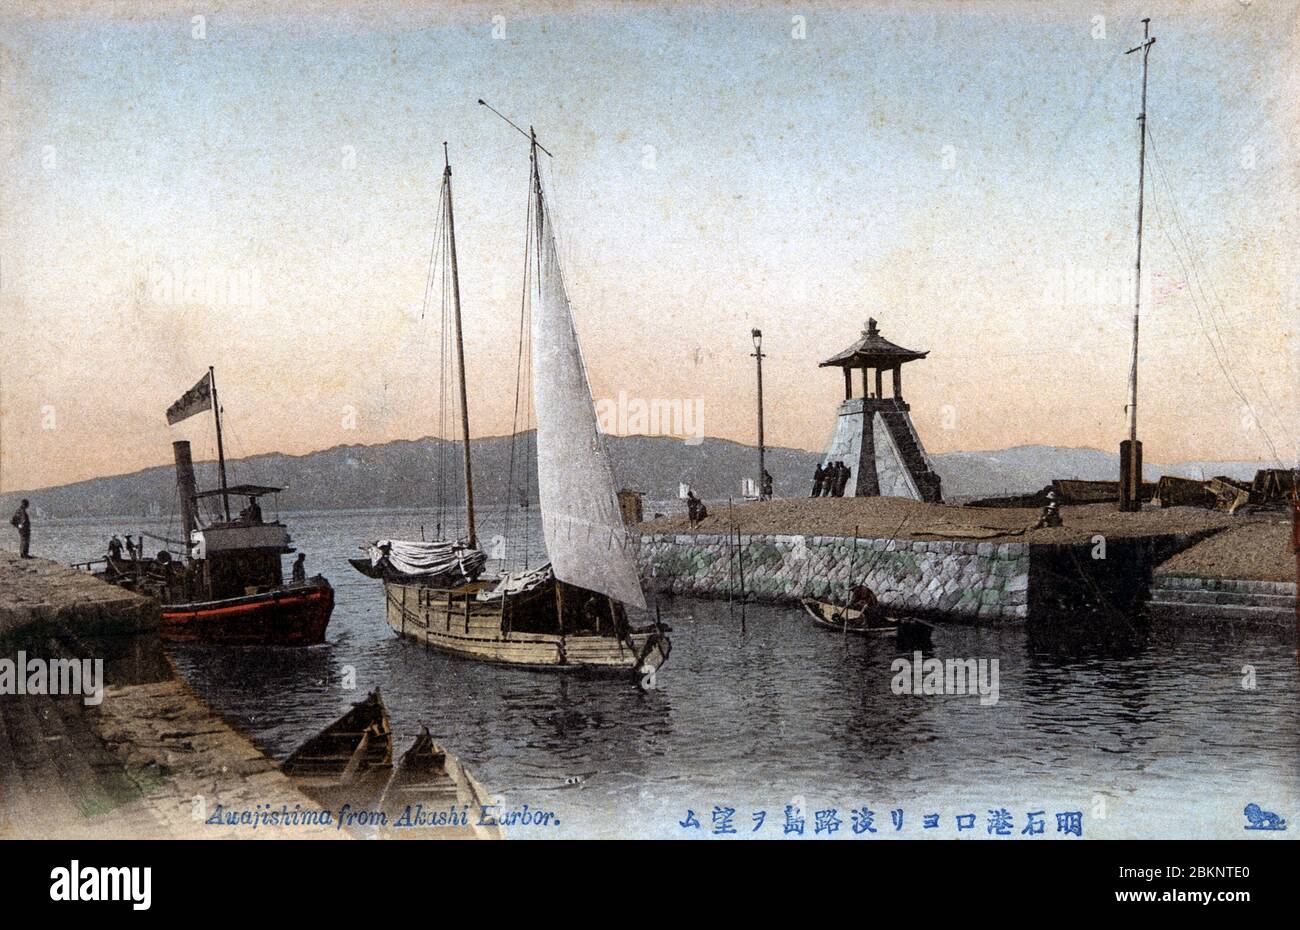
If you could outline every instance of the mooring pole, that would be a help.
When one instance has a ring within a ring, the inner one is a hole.
[[[1141,111],[1138,117],[1140,137],[1139,154],[1139,182],[1136,229],[1135,290],[1132,336],[1131,362],[1128,384],[1128,438],[1120,444],[1120,509],[1124,511],[1137,511],[1141,509],[1142,467],[1142,449],[1137,437],[1137,400],[1142,238],[1143,228],[1147,83],[1149,50],[1156,40],[1149,33],[1149,17],[1142,20],[1144,27],[1144,40],[1140,45],[1127,50],[1125,54],[1142,51],[1142,74]]]
[[[757,371],[757,436],[759,456],[759,473],[758,480],[760,501],[768,499],[766,482],[765,453],[763,392],[762,361],[764,357],[762,350],[762,334],[760,329],[754,328],[751,332],[755,352],[750,355],[756,359]]]

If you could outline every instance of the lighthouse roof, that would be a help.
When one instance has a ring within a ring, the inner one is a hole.
[[[860,339],[851,346],[820,363],[820,368],[833,366],[847,368],[875,367],[888,368],[910,361],[925,358],[929,351],[917,351],[901,347],[880,336],[876,320],[872,318],[867,320],[867,328],[862,331]]]

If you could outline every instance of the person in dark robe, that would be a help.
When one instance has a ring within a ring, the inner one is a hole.
[[[1031,529],[1060,527],[1064,524],[1060,512],[1060,505],[1058,496],[1054,490],[1047,493],[1047,503],[1042,510],[1038,521]]]
[[[128,557],[133,561],[138,560],[138,550],[131,534],[127,534],[125,537]]]
[[[814,482],[810,496],[815,498],[821,496],[826,473],[821,464],[819,462],[815,468],[814,477]]]
[[[305,584],[306,580],[305,565],[305,553],[299,552],[293,564],[291,579],[293,584]]]
[[[773,478],[767,470],[763,468],[762,475],[761,500],[771,500],[773,496]]]
[[[20,557],[24,559],[31,558],[30,551],[31,522],[29,512],[29,503],[28,499],[23,499],[11,519],[11,525],[17,529],[19,536],[19,545]]]
[[[582,613],[583,630],[600,634],[604,634],[604,624],[597,600],[593,595],[584,602]]]
[[[108,544],[107,554],[110,560],[115,561],[121,560],[123,548],[121,541],[115,533],[111,538]]]
[[[697,497],[692,489],[688,489],[687,494],[687,503],[688,521],[693,526],[697,525],[704,517],[700,515],[704,510],[703,502]]]
[[[245,522],[255,524],[261,524],[263,521],[261,509],[256,497],[250,496],[248,506],[240,512],[240,519]]]
[[[843,497],[851,474],[850,468],[841,461],[839,464],[839,473],[837,477],[835,497]]]
[[[840,464],[837,460],[828,464],[826,479],[824,483],[824,489],[823,496],[832,497],[836,496],[836,488],[838,484],[840,471]]]

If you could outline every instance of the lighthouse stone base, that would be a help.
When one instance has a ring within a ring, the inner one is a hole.
[[[896,398],[851,398],[841,404],[834,433],[824,456],[823,464],[840,460],[850,468],[850,476],[844,496],[893,496],[934,503],[942,502],[940,480],[924,451],[911,419],[909,405]]]

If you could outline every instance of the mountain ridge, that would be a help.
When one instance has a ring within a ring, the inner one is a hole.
[[[308,510],[434,507],[440,495],[453,507],[460,502],[462,477],[460,443],[426,437],[375,444],[342,444],[300,455],[272,452],[227,461],[230,483],[253,483],[284,487],[278,506],[285,510]],[[707,500],[739,496],[742,479],[757,474],[757,447],[731,440],[711,437],[691,446],[676,437],[606,436],[616,474],[623,485],[646,492],[647,500],[673,500],[681,483],[688,483]],[[1115,479],[1117,471],[1116,454],[1092,448],[1029,444],[1002,449],[962,451],[930,455],[948,500],[1031,492],[1058,478]],[[15,507],[22,496],[32,500],[36,514],[55,518],[165,514],[176,511],[174,471],[168,464],[121,474],[0,495],[0,508]],[[510,435],[474,439],[471,447],[477,499],[490,505],[521,497],[520,459],[527,463],[528,498],[535,498],[536,474],[531,432],[517,434],[514,481],[510,480]],[[812,473],[822,453],[787,447],[768,447],[765,458],[778,496],[798,496],[809,493]],[[1146,465],[1148,480],[1166,474],[1195,478],[1219,475],[1249,479],[1263,463],[1230,460]],[[195,462],[199,488],[217,487],[215,461]],[[440,458],[444,466],[442,482],[435,480]]]

